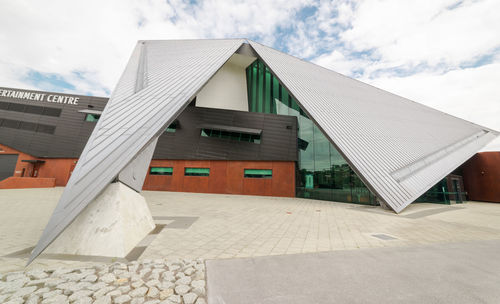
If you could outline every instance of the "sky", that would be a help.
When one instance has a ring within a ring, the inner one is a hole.
[[[137,40],[158,39],[235,38],[248,38],[407,98],[470,121],[500,131],[500,0],[391,0],[333,1],[291,0],[258,1],[214,0],[201,1],[159,0],[14,0],[0,0],[0,86],[102,96],[109,96],[122,72]],[[500,138],[486,146],[483,151],[500,151]]]

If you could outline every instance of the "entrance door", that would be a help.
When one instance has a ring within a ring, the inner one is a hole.
[[[18,155],[19,154],[1,154],[0,157],[0,181],[14,175],[15,168],[17,163]]]

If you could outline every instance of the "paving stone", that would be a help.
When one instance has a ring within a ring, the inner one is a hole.
[[[177,272],[175,276],[177,278],[175,279],[179,279],[182,278],[186,276],[183,272]]]
[[[55,278],[60,276],[64,274],[70,273],[74,270],[70,268],[57,268],[51,275],[51,277]]]
[[[107,284],[103,282],[97,282],[99,283],[95,283],[88,286],[87,289],[91,290],[96,291],[103,288],[107,286]]]
[[[25,285],[28,286],[35,286],[39,285],[42,286],[46,283],[48,279],[46,278],[44,279],[32,280],[26,283]]]
[[[134,282],[130,285],[134,288],[138,288],[142,286],[143,284],[144,286],[144,282],[141,278],[140,280]]]
[[[172,288],[168,288],[170,289],[167,289],[160,291],[159,296],[160,300],[164,300],[168,298],[170,296],[174,294],[174,289]]]
[[[181,303],[181,296],[179,295],[172,295],[168,297],[167,300],[172,302],[175,303]]]
[[[144,302],[144,304],[156,304],[160,303],[160,300],[151,300]]]
[[[97,297],[93,304],[111,304],[111,297],[109,296],[100,296],[102,297]]]
[[[151,287],[158,286],[162,283],[157,279],[152,279],[154,280],[151,280],[145,283],[146,286]]]
[[[128,285],[124,286],[122,286],[118,288],[122,293],[123,294],[124,294],[128,293],[131,289],[132,288]]]
[[[21,288],[12,294],[11,298],[18,298],[16,297],[24,298],[29,295],[33,293],[37,288],[36,286],[30,286],[32,287],[27,287]]]
[[[175,276],[174,272],[170,271],[164,271],[166,272],[162,273],[162,276],[161,276],[163,280],[172,281],[172,282],[175,281]]]
[[[120,286],[123,285],[128,284],[128,278],[122,278],[118,279],[114,281],[114,285]]]
[[[36,295],[41,295],[50,291],[50,288],[46,287],[42,288],[41,288],[37,290],[32,294]]]
[[[205,287],[205,280],[195,280],[191,282],[191,286],[194,287]]]
[[[145,298],[143,297],[135,297],[137,298],[133,298],[130,303],[131,304],[141,304],[145,302]]]
[[[80,280],[83,282],[88,282],[92,283],[96,282],[98,277],[94,274],[90,274]]]
[[[189,292],[190,288],[188,285],[177,285],[175,288],[175,293],[179,295],[181,295],[185,294]]]
[[[25,304],[37,304],[40,298],[38,295],[32,295],[28,297],[28,298],[25,302]]]
[[[192,291],[194,293],[198,295],[199,296],[204,296],[206,295],[206,291],[204,287],[194,287]]]
[[[89,297],[93,295],[94,291],[90,290],[79,290],[74,293],[69,297],[69,301],[72,302],[80,299],[83,298]]]
[[[147,293],[148,289],[147,287],[140,287],[138,288],[133,290],[128,294],[132,297],[141,297],[145,295]]]
[[[147,297],[152,298],[160,297],[159,296],[159,291],[156,287],[152,287],[148,289]]]
[[[77,282],[84,277],[85,277],[85,274],[79,273],[70,273],[66,274],[60,275],[60,278],[65,279],[69,280],[67,281]]]
[[[5,294],[1,295],[0,293],[0,303],[4,303],[11,295],[12,294]]]
[[[45,284],[46,287],[52,288],[67,281],[66,279],[54,278],[53,279],[51,275],[51,278],[46,281]]]
[[[196,270],[192,267],[187,268],[185,271],[184,269],[184,274],[186,274],[188,276],[192,275],[195,271]]]
[[[8,302],[2,303],[5,304],[22,304],[24,303],[24,299],[22,298],[12,298],[14,299],[10,299]]]
[[[190,284],[192,280],[191,277],[187,276],[183,277],[179,279],[174,283],[177,285],[188,285]]]
[[[48,278],[49,275],[44,271],[38,270],[32,270],[27,272],[26,271],[26,275],[31,279],[34,280],[39,280],[43,279]]]
[[[62,294],[62,290],[55,290],[47,292],[42,295],[43,299],[46,299],[57,296],[58,295]]]
[[[43,304],[56,304],[65,303],[69,303],[68,298],[66,295],[59,294],[59,295],[45,299],[40,303]]]
[[[121,291],[117,289],[114,290],[109,292],[106,295],[111,297],[113,299],[122,295]]]
[[[20,280],[5,282],[4,283],[2,289],[2,293],[12,293],[16,291],[24,286],[26,282],[25,283],[24,279],[20,279]]]
[[[203,280],[205,277],[205,273],[200,271],[198,271],[191,277],[195,280]]]
[[[105,286],[94,293],[94,297],[96,297],[96,298],[105,296],[107,293],[115,289],[115,287],[111,286]]]
[[[157,287],[161,290],[164,290],[172,288],[175,288],[175,284],[173,282],[167,281],[163,281],[159,287]]]
[[[149,276],[149,280],[158,280],[160,278],[160,274],[156,273],[151,273]]]
[[[10,282],[15,281],[26,278],[26,275],[23,273],[16,272],[14,273],[10,273],[6,275],[5,280],[6,282]]]
[[[194,304],[196,300],[198,297],[199,296],[194,293],[191,292],[183,295],[182,296],[184,304]]]
[[[206,300],[204,298],[200,298],[200,297],[196,300],[195,304],[207,304]]]
[[[99,280],[104,282],[108,284],[109,284],[115,281],[116,279],[115,275],[111,273],[108,273],[104,275],[99,278]]]
[[[114,300],[114,303],[119,304],[126,303],[130,301],[132,299],[131,296],[127,295],[122,295],[118,297],[117,296]]]
[[[75,304],[90,304],[94,302],[93,298],[89,297],[83,297],[81,298],[80,298],[74,302],[72,303]]]

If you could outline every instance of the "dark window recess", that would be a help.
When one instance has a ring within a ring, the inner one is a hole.
[[[43,113],[44,108],[39,106],[27,105],[25,109],[25,111],[26,113],[42,115]]]
[[[208,129],[201,129],[201,136],[204,137],[220,138],[227,139],[244,142],[250,142],[258,144],[260,144],[261,140],[261,135],[250,134],[235,132],[224,131]]]
[[[173,173],[173,168],[171,167],[151,167],[150,170],[150,174],[153,175],[172,175]]]
[[[90,122],[97,122],[99,120],[100,116],[99,114],[93,114],[87,113],[85,117],[85,121]]]
[[[309,144],[308,142],[300,138],[297,138],[298,142],[298,147],[301,151],[302,150],[306,151]]]
[[[24,112],[25,106],[26,105],[22,104],[10,103],[9,108],[8,106],[8,111],[23,112]]]
[[[272,169],[244,169],[244,177],[247,178],[272,178]]]
[[[20,122],[20,124],[19,128],[23,130],[34,131],[36,131],[37,127],[37,125],[36,123],[26,122]]]
[[[29,122],[14,120],[6,119],[2,119],[0,125],[2,127],[14,129],[18,129],[36,132],[38,132],[50,134],[54,134],[55,130],[55,126],[50,125],[38,124]]]
[[[210,169],[208,168],[185,168],[185,176],[209,176],[210,173]]]
[[[7,102],[0,102],[0,110],[5,110],[9,111],[22,112],[32,114],[43,115],[48,116],[59,117],[61,113],[62,110],[57,108],[53,108],[33,105],[29,105],[19,104]]]
[[[53,108],[44,107],[44,109],[42,115],[57,117],[59,117],[61,113],[61,109]]]
[[[55,130],[55,126],[48,125],[38,124],[36,132],[42,133],[53,134],[54,134]]]

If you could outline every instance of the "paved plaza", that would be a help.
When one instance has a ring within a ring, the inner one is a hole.
[[[156,234],[148,236],[141,246],[142,250],[137,251],[133,259],[183,258],[190,259],[214,259],[319,252],[335,250],[409,246],[476,240],[500,239],[500,204],[471,202],[457,205],[413,204],[399,215],[377,207],[294,198],[286,198],[190,193],[143,191],[158,227]],[[24,269],[28,250],[36,244],[64,188],[45,189],[22,189],[0,190],[0,273]],[[39,268],[69,265],[86,265],[96,262],[108,262],[108,260],[85,257],[58,256],[42,255],[29,268]]]
[[[110,283],[114,289],[104,285],[114,299],[119,296],[116,290],[127,289],[118,283],[123,265],[134,268],[137,259],[142,268],[164,267],[160,271],[169,272],[175,260],[181,270],[203,266],[203,260],[210,260],[207,265],[223,265],[218,269],[224,269],[235,263],[245,263],[243,258],[258,261],[262,258],[285,258],[310,260],[316,253],[331,255],[352,256],[360,255],[376,256],[378,251],[393,252],[438,246],[443,246],[471,242],[497,242],[500,238],[500,204],[472,202],[455,205],[413,204],[399,215],[378,207],[294,198],[286,198],[190,193],[143,191],[157,227],[125,258],[42,254],[26,271],[46,271],[46,275],[70,273],[69,277],[95,274],[101,276],[112,272],[116,280]],[[30,252],[38,240],[64,188],[22,189],[0,190],[0,265],[1,281],[6,281],[8,272],[22,272]],[[156,283],[158,292],[172,292],[177,280],[183,278],[181,274],[172,281]],[[192,281],[205,280],[204,270],[195,275]],[[203,304],[205,293],[191,296]],[[149,273],[143,272],[144,284],[152,280]],[[72,290],[61,289],[62,295],[71,296]],[[210,299],[210,267],[208,277],[208,294]],[[140,269],[135,273],[129,271],[130,278],[140,274]],[[191,295],[195,287],[187,285]],[[26,281],[30,278],[24,271]],[[0,290],[6,286],[1,282]]]

